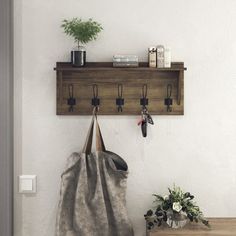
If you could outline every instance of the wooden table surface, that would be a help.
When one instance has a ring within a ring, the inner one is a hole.
[[[149,231],[147,232],[147,236],[236,236],[236,218],[208,218],[211,226],[211,228],[208,228],[203,225],[199,223],[198,224],[194,223],[190,223],[183,228],[181,229],[171,229],[165,226],[166,227],[161,227],[154,229],[156,230]]]

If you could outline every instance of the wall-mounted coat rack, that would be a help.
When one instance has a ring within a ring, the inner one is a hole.
[[[135,68],[114,68],[110,62],[93,62],[87,63],[85,67],[74,67],[69,63],[61,62],[57,62],[56,68],[57,76],[57,115],[90,115],[94,106],[99,107],[99,114],[104,115],[139,115],[142,106],[141,102],[143,98],[143,89],[145,86],[145,102],[148,102],[147,106],[150,113],[154,115],[184,115],[184,70],[186,70],[184,63],[180,62],[172,63],[171,68],[165,68],[161,69],[155,68],[149,68],[147,63],[139,63],[139,67]]]

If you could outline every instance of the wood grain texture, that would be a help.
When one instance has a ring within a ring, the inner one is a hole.
[[[93,92],[92,88],[95,83],[98,87],[98,96],[100,100],[99,114],[104,115],[135,115],[140,114],[141,109],[140,100],[142,96],[142,88],[145,83],[148,89],[147,94],[149,101],[148,109],[151,114],[156,115],[184,115],[184,86],[183,88],[184,72],[185,68],[183,63],[180,62],[172,64],[171,68],[165,68],[161,69],[153,68],[149,68],[147,63],[140,63],[140,66],[136,68],[113,68],[111,62],[87,63],[86,67],[78,68],[79,67],[74,67],[69,63],[58,62],[55,69],[57,72],[57,115],[90,115],[93,108],[91,104],[91,100],[93,96]],[[173,101],[172,112],[167,112],[164,100],[166,97],[166,89],[168,84],[172,84],[172,95]],[[116,99],[118,96],[118,84],[123,84],[123,97],[125,101],[122,113],[117,112]],[[69,85],[73,85],[76,102],[73,112],[69,112],[69,107],[66,100],[69,98]]]
[[[147,231],[147,236],[236,236],[236,218],[209,218],[210,223],[212,228],[208,228],[201,224],[191,223],[187,225],[182,229],[171,229],[165,226],[166,227],[161,227],[156,229],[152,231]]]

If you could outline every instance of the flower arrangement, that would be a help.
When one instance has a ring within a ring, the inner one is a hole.
[[[169,221],[170,223],[170,216],[177,219],[183,216],[191,222],[195,221],[196,223],[200,222],[204,224],[205,226],[210,227],[209,222],[204,218],[203,214],[198,206],[193,202],[194,196],[188,192],[184,192],[178,187],[173,186],[173,189],[168,188],[169,194],[165,196],[161,196],[154,193],[155,201],[156,205],[155,210],[148,210],[144,216],[147,223],[147,226],[150,231],[155,225],[160,226],[162,225],[163,221],[167,223],[170,227]],[[177,226],[172,228],[178,228]]]

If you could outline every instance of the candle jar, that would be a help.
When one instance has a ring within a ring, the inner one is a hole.
[[[157,48],[157,68],[164,68],[164,46],[162,45],[158,45]]]
[[[79,50],[75,50],[71,51],[71,62],[73,66],[77,67],[81,67],[85,66],[86,62],[86,51],[84,47],[83,46],[79,46],[78,49]]]
[[[156,47],[150,47],[149,46],[148,51],[149,67],[156,67],[157,65],[157,54],[156,54],[157,52]]]

